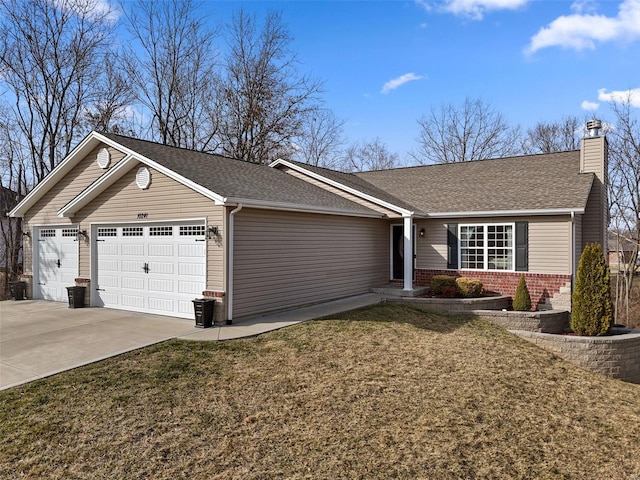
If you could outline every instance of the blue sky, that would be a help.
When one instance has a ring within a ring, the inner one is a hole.
[[[467,96],[489,102],[512,124],[519,124],[525,129],[540,121],[555,120],[567,115],[614,119],[608,104],[626,92],[633,90],[636,107],[640,105],[640,0],[608,1],[459,0],[419,1],[208,1],[204,6],[214,19],[225,20],[240,6],[260,17],[270,10],[279,10],[294,39],[293,48],[297,51],[302,70],[324,80],[326,105],[346,122],[346,135],[350,141],[379,137],[404,158],[414,148],[418,130],[417,119],[432,108],[445,103],[461,104]]]

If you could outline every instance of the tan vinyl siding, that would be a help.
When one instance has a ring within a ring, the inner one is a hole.
[[[100,148],[105,147],[104,143],[100,144],[82,159],[78,163],[74,168],[54,185],[43,196],[24,216],[24,231],[32,231],[33,226],[44,225],[51,225],[60,226],[77,224],[77,218],[59,218],[56,213],[65,205],[92,183],[118,163],[125,155],[121,152],[111,147],[107,147],[111,155],[110,164],[107,169],[103,169],[97,165],[97,154]],[[24,267],[26,273],[32,273],[32,249],[31,240],[24,239]]]
[[[72,220],[88,231],[91,223],[120,223],[124,222],[147,223],[205,218],[209,226],[217,226],[219,230],[218,238],[207,240],[207,289],[223,291],[223,250],[222,239],[225,233],[223,220],[224,207],[214,205],[213,201],[205,197],[159,172],[150,168],[151,184],[147,190],[141,190],[136,184],[135,178],[138,167],[134,167],[79,211]],[[82,243],[81,247],[80,260],[80,276],[90,276],[90,259],[88,243]],[[148,214],[144,220],[138,220],[138,213]]]
[[[529,271],[533,273],[550,273],[571,274],[570,252],[571,226],[571,221],[569,216],[540,218],[529,220]]]
[[[589,243],[600,243],[606,250],[606,227],[608,223],[608,205],[606,187],[608,180],[608,145],[605,137],[583,138],[581,154],[581,172],[586,173],[594,173],[596,177],[593,183],[584,214],[582,229],[582,245]]]
[[[455,221],[437,220],[416,220],[416,230],[419,232],[421,228],[425,228],[425,233],[424,237],[416,239],[416,268],[423,269],[447,269],[447,223],[456,223]]]
[[[447,224],[451,223],[464,224],[511,223],[521,221],[529,221],[529,241],[528,245],[529,259],[529,271],[533,273],[555,273],[566,274],[571,273],[570,254],[571,223],[569,215],[564,216],[508,217],[456,219],[420,220],[416,222],[417,229],[425,228],[425,237],[417,239],[417,252],[416,267],[420,269],[447,269]]]
[[[44,224],[73,224],[73,219],[57,217],[57,212],[65,205],[92,183],[112,168],[123,158],[124,154],[110,147],[111,159],[109,168],[103,169],[98,166],[96,161],[98,150],[105,145],[101,144],[84,157],[74,168],[55,184],[27,213],[24,218],[29,225]]]
[[[295,177],[319,187],[323,189],[347,199],[353,202],[366,207],[377,212],[382,213],[391,218],[401,217],[398,213],[380,206],[354,195],[320,181],[302,173],[287,167],[281,167],[281,170]]]
[[[389,269],[389,222],[381,220],[341,216],[245,209],[235,216],[233,318],[244,317],[261,312],[277,310],[367,292],[371,287],[382,285],[388,281]]]

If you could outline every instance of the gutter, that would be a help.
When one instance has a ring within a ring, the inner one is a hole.
[[[444,218],[467,217],[487,217],[510,216],[532,216],[555,215],[565,215],[584,214],[584,208],[580,209],[569,209],[550,209],[528,210],[515,210],[475,211],[441,212],[428,214],[428,218]]]
[[[243,204],[239,203],[235,209],[230,212],[229,219],[227,240],[228,246],[228,274],[227,297],[227,324],[231,324],[233,319],[233,292],[234,242],[234,216],[243,209]]]

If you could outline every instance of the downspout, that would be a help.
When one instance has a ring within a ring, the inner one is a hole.
[[[234,245],[234,218],[235,214],[241,211],[243,207],[243,204],[238,204],[236,208],[230,212],[229,216],[228,235],[228,274],[227,297],[227,311],[228,313],[227,324],[231,324],[233,317],[233,291]]]
[[[570,261],[571,283],[571,293],[573,293],[573,288],[576,272],[576,258],[575,260],[576,248],[575,242],[576,236],[575,231],[576,227],[575,222],[575,211],[571,211],[571,228],[570,251]]]

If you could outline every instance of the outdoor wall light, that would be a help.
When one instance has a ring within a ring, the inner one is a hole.
[[[218,227],[216,226],[210,226],[207,231],[208,235],[208,238],[211,239],[218,236]]]
[[[79,239],[88,240],[88,235],[86,230],[78,230],[77,233],[77,238]]]
[[[22,231],[22,235],[27,237],[31,237],[31,233],[28,231],[24,231],[23,233]]]
[[[419,237],[422,238],[424,237],[426,232],[425,228],[421,228],[419,231]]]

